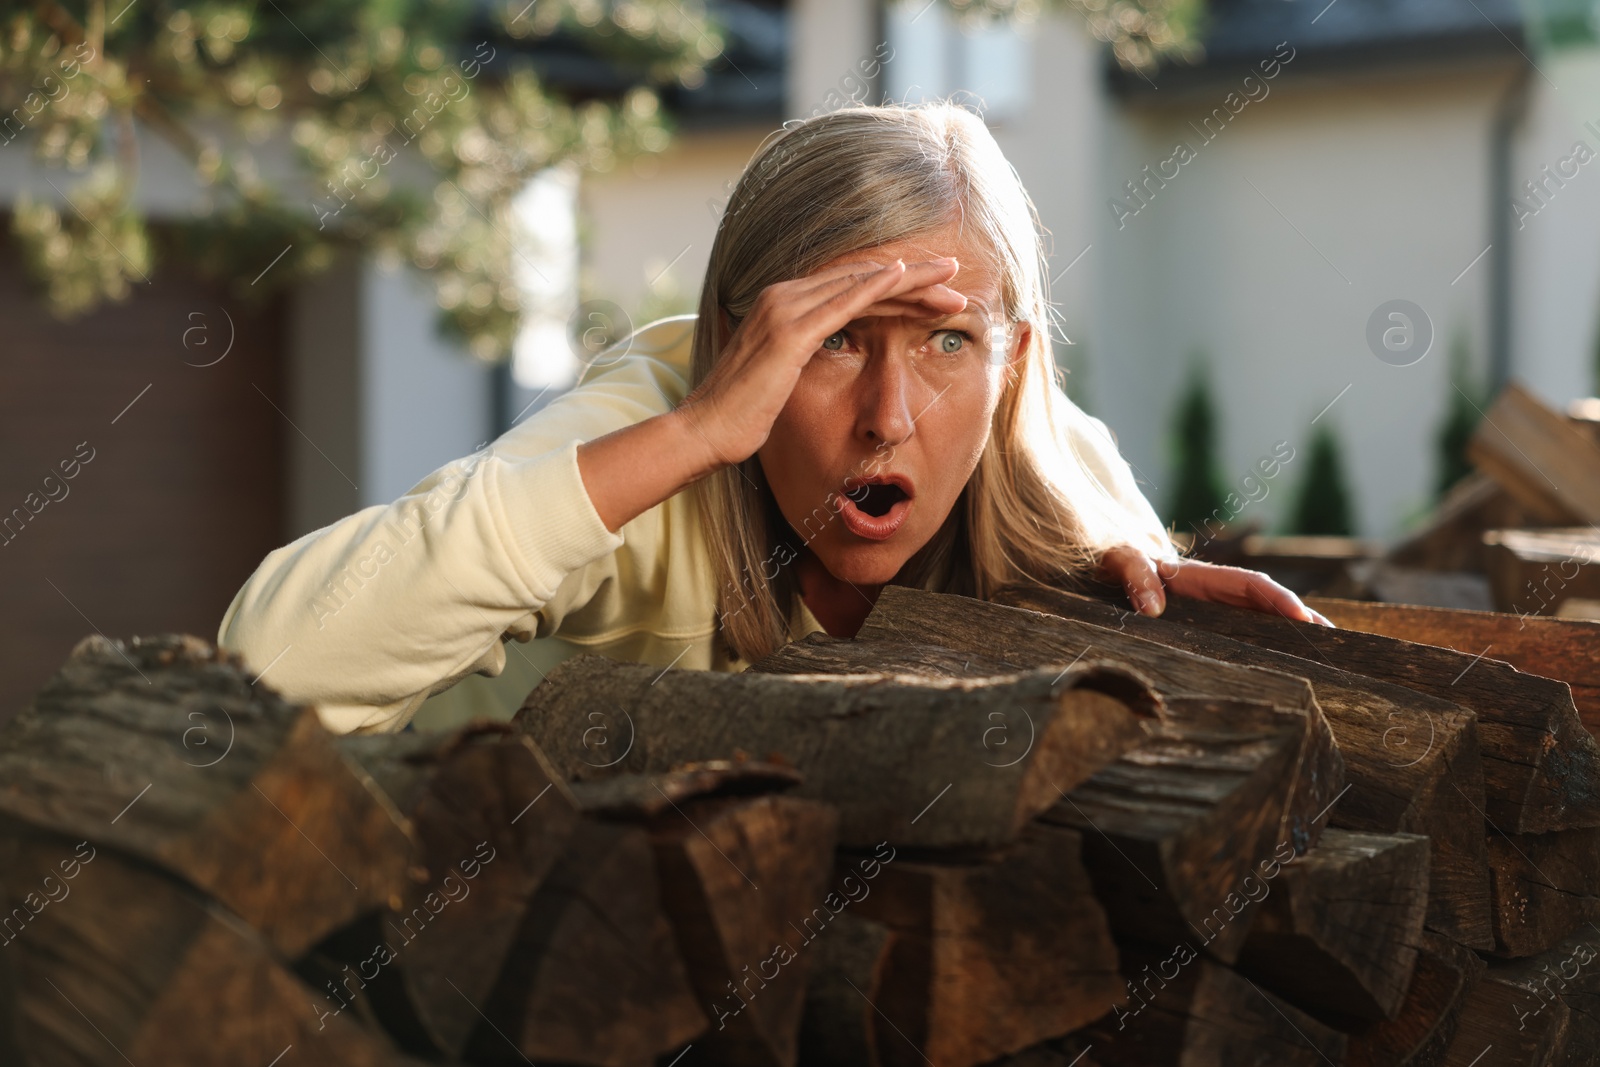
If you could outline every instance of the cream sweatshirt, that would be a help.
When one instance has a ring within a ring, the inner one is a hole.
[[[611,533],[595,510],[578,472],[578,444],[675,408],[688,392],[690,346],[696,317],[691,314],[654,321],[598,357],[584,381],[474,454],[444,465],[391,504],[370,506],[269,553],[238,592],[220,622],[217,643],[241,654],[249,666],[289,700],[314,705],[329,730],[342,733],[399,730],[425,701],[473,674],[498,677],[506,666],[505,642],[557,637],[567,653],[583,650],[667,667],[738,671],[749,665],[715,651],[716,591],[694,494],[684,490]],[[1102,514],[1135,534],[1124,539],[1164,558],[1176,554],[1103,423],[1070,404],[1072,441],[1086,480],[1071,496],[1097,494]],[[823,629],[801,600],[791,627],[793,638]]]

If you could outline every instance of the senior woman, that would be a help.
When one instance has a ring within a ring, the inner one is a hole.
[[[816,630],[853,636],[887,582],[985,598],[1005,583],[1087,573],[1121,583],[1138,611],[1160,614],[1166,590],[1326,623],[1266,575],[1181,558],[1101,422],[1086,415],[1061,391],[1051,347],[1041,226],[1019,178],[978,116],[943,100],[929,105],[854,107],[787,124],[759,150],[737,184],[716,232],[696,314],[655,321],[600,356],[578,385],[477,453],[438,469],[396,502],[366,508],[270,553],[236,596],[220,625],[219,644],[237,651],[290,699],[316,704],[326,725],[339,732],[401,729],[426,699],[472,674],[500,675],[507,641],[559,636],[579,648],[664,666],[738,671],[783,643]]]

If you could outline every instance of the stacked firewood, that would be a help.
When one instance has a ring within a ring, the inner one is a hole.
[[[1550,408],[1521,386],[1512,383],[1490,406],[1468,442],[1467,457],[1476,469],[1456,483],[1416,531],[1383,552],[1371,543],[1343,537],[1265,537],[1243,529],[1195,539],[1196,552],[1204,558],[1263,570],[1297,592],[1388,602],[1495,611],[1520,615],[1600,619],[1600,398],[1575,400],[1566,414]]]
[[[1009,588],[988,602],[888,586],[856,639],[813,634],[734,676],[576,656],[549,674],[512,721],[444,733],[335,737],[224,654],[191,637],[85,641],[0,740],[0,1063],[11,1065],[682,1064],[1193,1065],[1580,1064],[1600,1055],[1600,749],[1579,712],[1600,716],[1598,625],[1324,600],[1340,631],[1176,598],[1160,620],[1134,615],[1099,589]]]

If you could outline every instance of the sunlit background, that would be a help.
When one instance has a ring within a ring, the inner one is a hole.
[[[984,114],[1048,228],[1057,349],[1073,399],[1111,426],[1153,504],[1180,527],[1197,512],[1181,489],[1236,490],[1263,457],[1293,455],[1234,518],[1270,533],[1344,533],[1389,543],[1419,523],[1460,470],[1461,442],[1504,382],[1518,380],[1556,409],[1596,391],[1600,285],[1600,15],[1593,0],[1218,0],[1185,3],[1088,0],[952,8],[945,0],[659,3],[208,3],[44,3],[0,18],[0,518],[0,720],[26,701],[82,636],[187,631],[212,639],[228,601],[267,551],[364,506],[392,501],[432,469],[488,441],[568,387],[596,346],[660,316],[692,311],[721,208],[746,161],[781,122],[849,104],[956,96]]]

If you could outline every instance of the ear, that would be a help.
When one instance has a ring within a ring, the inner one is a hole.
[[[719,304],[717,310],[716,333],[716,341],[715,350],[719,353],[726,347],[734,330],[731,317],[727,311]]]
[[[1028,349],[1032,342],[1032,324],[1026,320],[1021,320],[1015,332],[1014,347],[1008,360],[1009,364],[1016,366],[1020,364],[1023,355]]]

